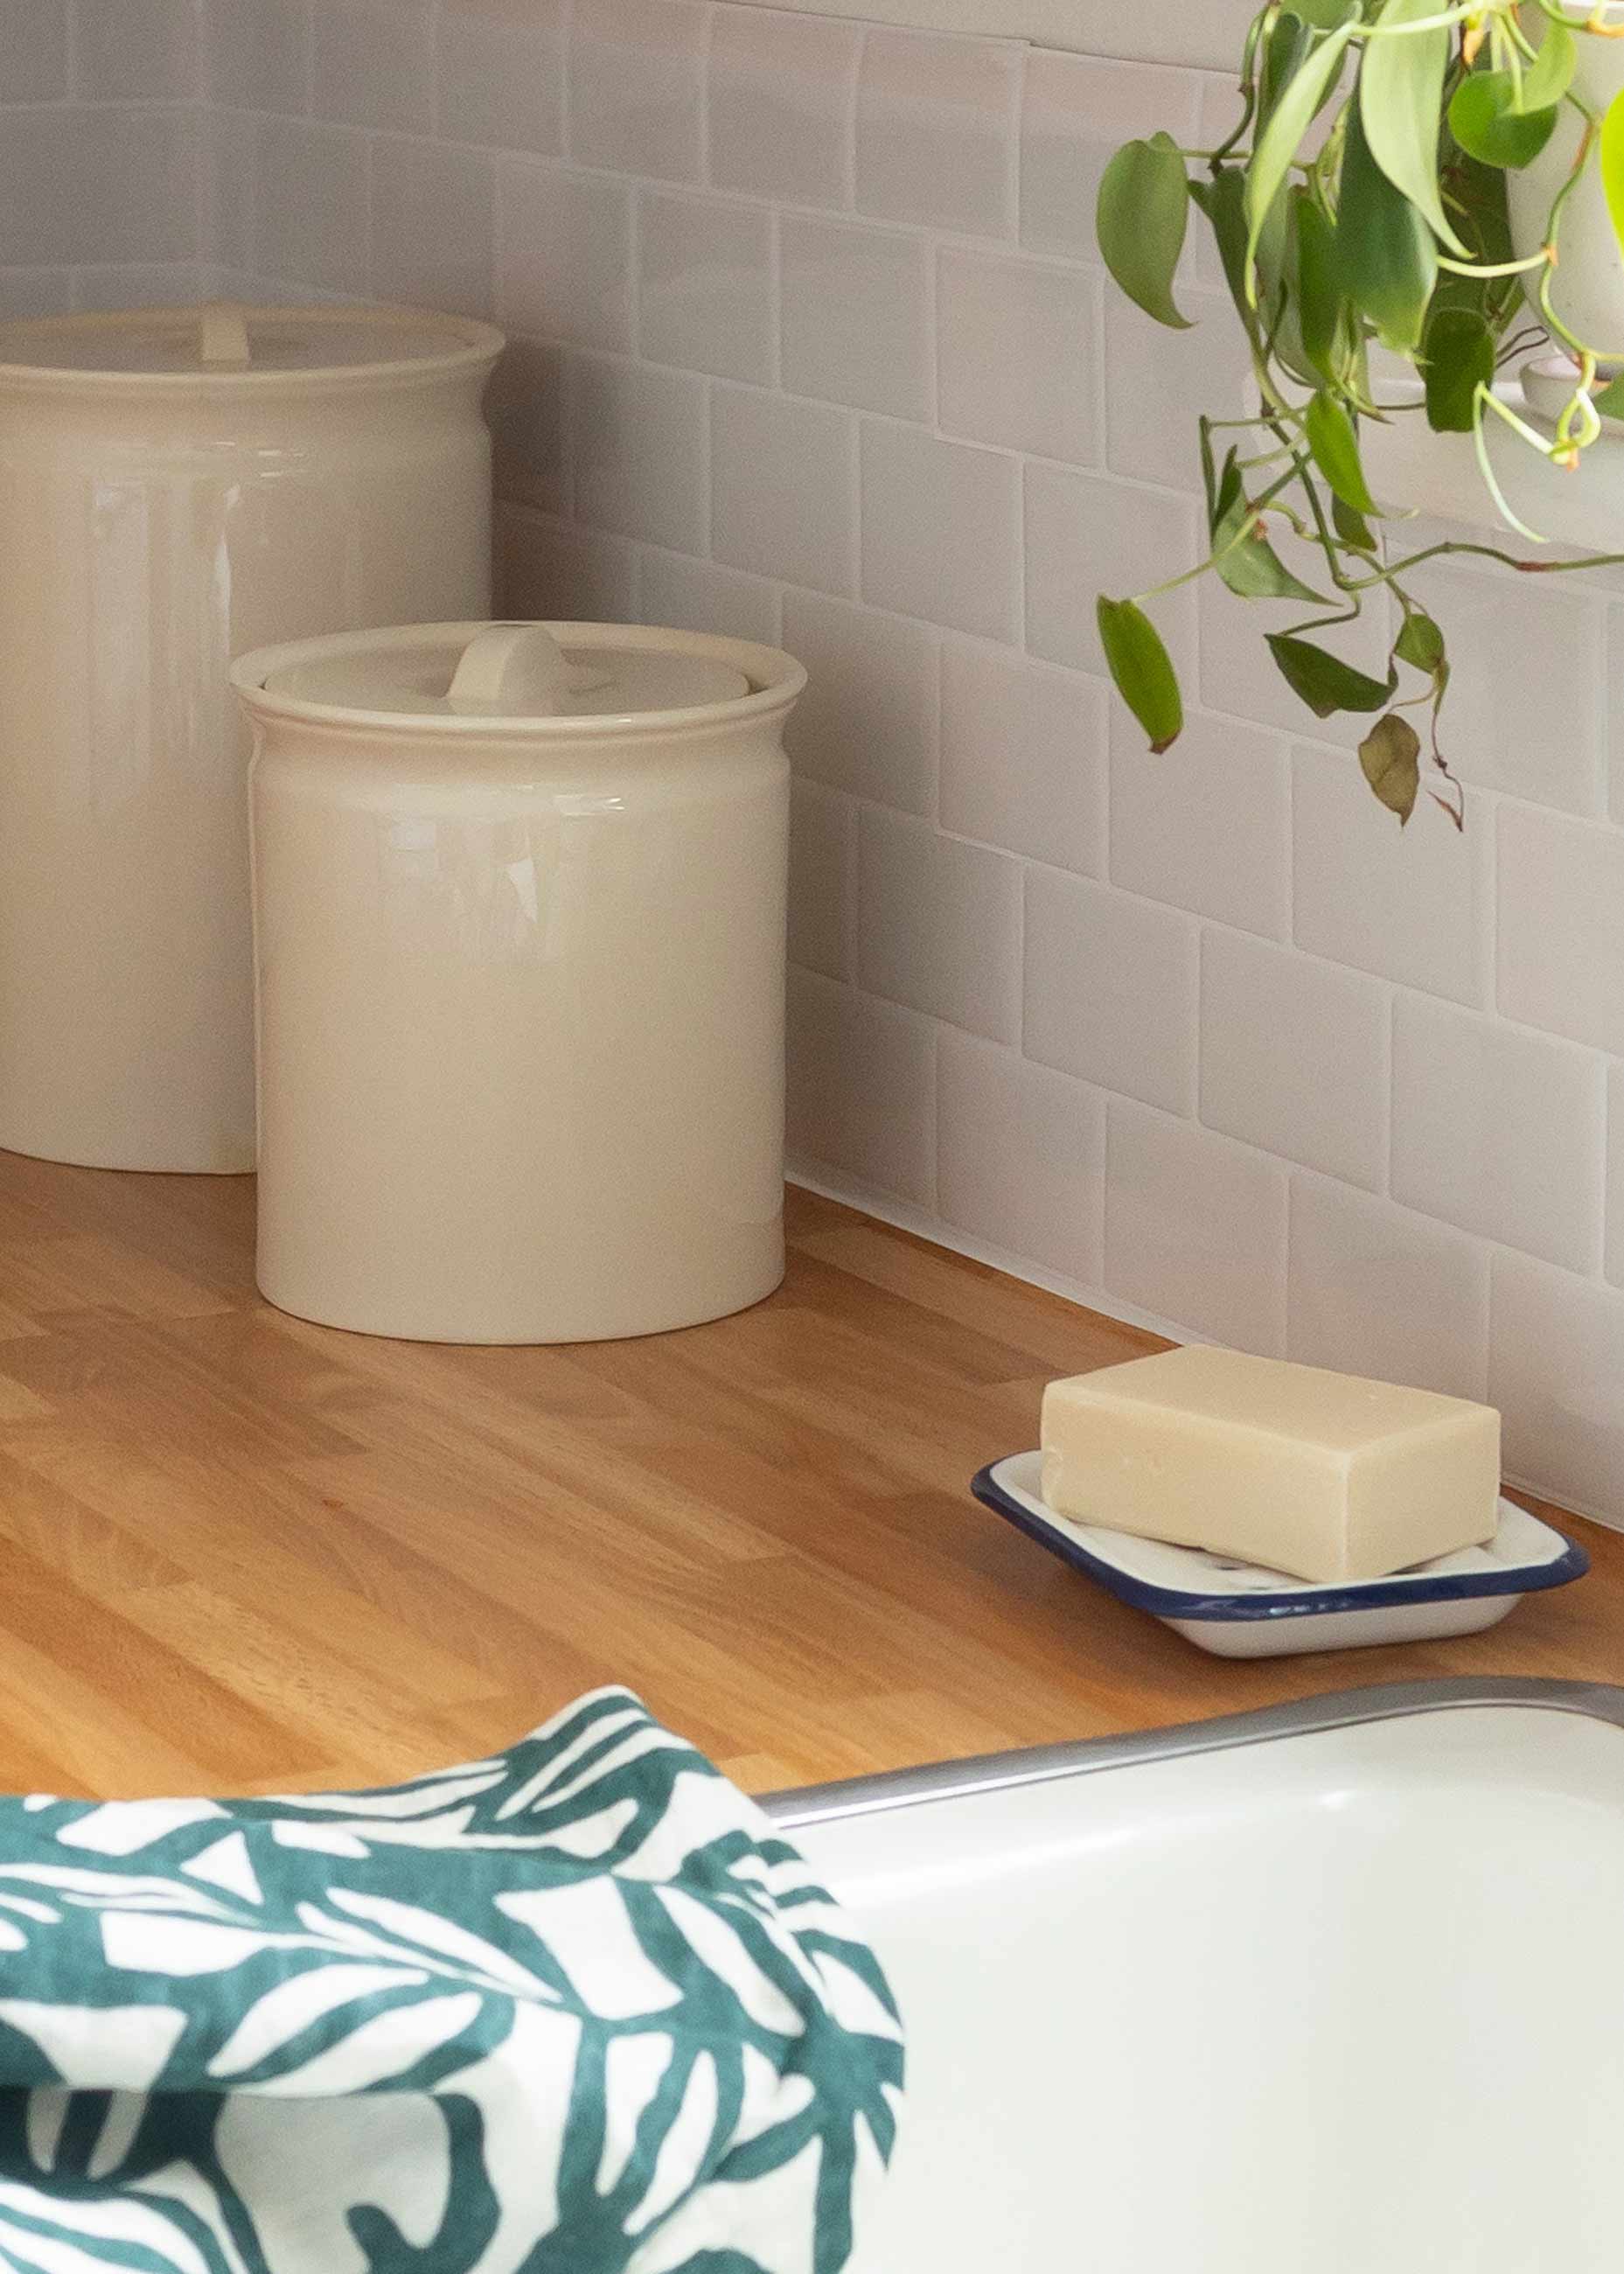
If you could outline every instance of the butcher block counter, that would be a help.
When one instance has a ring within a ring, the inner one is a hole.
[[[1155,1348],[1150,1338],[802,1192],[790,1193],[791,1269],[782,1291],[748,1314],[661,1338],[554,1349],[472,1349],[385,1343],[318,1329],[268,1309],[253,1291],[251,1180],[112,1175],[0,1156],[0,1789],[124,1794],[253,1790],[387,1781],[498,1748],[591,1686],[625,1682],[748,1788],[763,1790],[974,1753],[1200,1719],[1350,1685],[1489,1673],[1624,1682],[1624,1536],[1559,1516],[1594,1559],[1589,1579],[1522,1603],[1501,1626],[1452,1643],[1250,1662],[1222,1662],[1106,1596],[974,1503],[966,1484],[983,1462],[1034,1443],[1044,1382]]]

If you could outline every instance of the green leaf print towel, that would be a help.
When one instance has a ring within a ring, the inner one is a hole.
[[[874,1956],[763,1814],[625,1690],[591,1693],[504,1754],[385,1790],[239,1803],[0,1800],[0,2266],[33,2274],[836,2274],[851,2255],[854,2215],[890,2157],[902,2072],[901,2031]]]

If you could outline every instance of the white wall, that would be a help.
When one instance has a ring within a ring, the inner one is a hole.
[[[1462,571],[1438,582],[1458,655],[1450,748],[1470,793],[1463,839],[1425,805],[1403,838],[1365,792],[1346,739],[1290,704],[1222,591],[1186,592],[1162,613],[1194,701],[1185,741],[1153,759],[1109,698],[1090,622],[1094,589],[1128,590],[1188,562],[1197,538],[1192,413],[1225,394],[1231,351],[1207,267],[1186,290],[1201,328],[1173,342],[1108,297],[1090,240],[1092,188],[1107,152],[1133,132],[1211,134],[1229,98],[1220,78],[692,0],[511,0],[215,1],[208,251],[225,281],[417,297],[498,316],[517,341],[498,404],[509,606],[559,614],[644,616],[785,639],[815,675],[797,729],[792,1065],[795,1143],[823,1174],[1131,1311],[1263,1350],[1433,1383],[1503,1404],[1513,1471],[1573,1502],[1624,1519],[1624,772],[1609,736],[1608,669],[1624,621],[1606,584],[1547,591]],[[1100,23],[1153,20],[1094,0]]]

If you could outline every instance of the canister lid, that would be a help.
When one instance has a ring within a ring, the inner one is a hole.
[[[627,632],[620,645],[605,628],[524,623],[425,627],[312,642],[275,662],[256,682],[267,695],[332,712],[408,719],[420,723],[500,721],[508,726],[586,719],[629,719],[739,701],[754,691],[750,676],[712,650],[726,644],[676,633]]]
[[[334,305],[285,306],[215,302],[198,306],[123,311],[41,319],[0,325],[0,374],[11,380],[108,384],[310,381],[425,376],[449,365],[493,360],[504,340],[493,328],[471,320],[409,308]]]

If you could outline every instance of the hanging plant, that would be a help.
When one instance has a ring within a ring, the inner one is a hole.
[[[1164,133],[1129,143],[1112,158],[1098,193],[1097,238],[1116,284],[1159,324],[1184,329],[1175,283],[1192,209],[1211,234],[1252,362],[1253,415],[1199,421],[1208,549],[1203,561],[1144,594],[1098,600],[1100,633],[1111,677],[1157,751],[1175,742],[1184,722],[1178,676],[1146,603],[1209,572],[1244,599],[1299,603],[1303,619],[1264,636],[1275,668],[1313,715],[1370,714],[1358,755],[1372,791],[1405,824],[1423,787],[1459,826],[1462,797],[1443,757],[1439,721],[1451,673],[1445,633],[1414,594],[1414,572],[1440,554],[1481,554],[1525,573],[1595,567],[1621,555],[1560,561],[1456,539],[1404,548],[1402,515],[1378,508],[1363,462],[1362,438],[1372,421],[1421,417],[1436,432],[1472,435],[1482,478],[1500,520],[1528,542],[1544,542],[1509,507],[1489,446],[1502,431],[1550,463],[1579,470],[1611,415],[1624,416],[1624,0],[1603,0],[1588,14],[1556,0],[1267,0],[1245,34],[1236,125],[1215,148],[1188,149]],[[1388,595],[1397,627],[1381,677],[1356,667],[1325,641]],[[1497,377],[1544,342],[1567,358],[1548,417],[1519,406]],[[1283,531],[1315,548],[1310,584],[1275,549]],[[1408,363],[1418,385],[1397,388],[1372,361],[1377,346]],[[1426,714],[1428,752],[1410,713]]]

